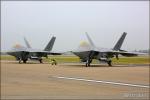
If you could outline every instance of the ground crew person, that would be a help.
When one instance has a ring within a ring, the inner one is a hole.
[[[50,61],[51,65],[57,65],[57,64],[56,60],[52,59]]]

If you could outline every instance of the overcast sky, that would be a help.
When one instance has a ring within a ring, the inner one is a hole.
[[[33,48],[44,49],[50,39],[52,35],[56,36],[56,41],[53,50],[60,51],[69,51],[75,49],[79,46],[80,42],[84,40],[87,41],[85,34],[86,31],[92,39],[95,44],[99,47],[109,48],[113,48],[113,47],[123,32],[128,32],[127,36],[121,49],[129,50],[129,51],[137,49],[138,50],[145,49],[149,49],[149,1],[1,1],[1,50],[9,50],[13,45],[18,44],[25,45],[23,38],[25,36],[32,46]]]

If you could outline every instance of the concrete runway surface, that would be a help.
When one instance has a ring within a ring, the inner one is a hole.
[[[150,94],[149,87],[149,66],[147,65],[132,65],[134,66],[128,65],[113,65],[112,67],[108,67],[105,63],[105,65],[95,64],[90,67],[86,67],[82,64],[74,64],[76,63],[71,64],[67,63],[68,64],[59,64],[55,66],[56,65],[53,66],[49,64],[29,63],[25,64],[18,64],[18,62],[12,62],[2,61],[1,64],[1,99],[130,99],[140,99],[138,100],[145,99],[149,99],[149,92]]]

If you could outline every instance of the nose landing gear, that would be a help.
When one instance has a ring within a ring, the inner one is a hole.
[[[43,63],[42,59],[39,59],[39,62],[42,63]]]
[[[109,65],[107,66],[112,66],[112,60],[109,58],[100,58],[99,61],[102,61],[107,63]]]
[[[90,63],[93,61],[89,59],[89,60],[86,61],[86,67],[90,66]]]

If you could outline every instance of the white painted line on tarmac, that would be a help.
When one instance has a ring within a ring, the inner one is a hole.
[[[52,76],[52,77],[60,79],[74,80],[81,81],[90,82],[99,83],[110,84],[117,85],[126,86],[135,87],[146,88],[150,88],[148,85],[144,85],[134,84],[125,83],[115,82],[110,81],[96,80],[87,79],[79,78],[71,77],[57,76]]]

